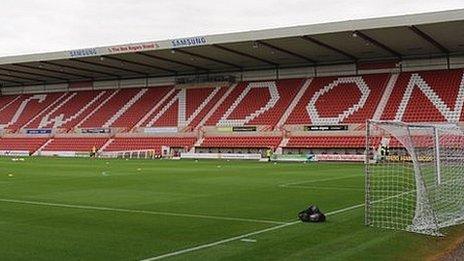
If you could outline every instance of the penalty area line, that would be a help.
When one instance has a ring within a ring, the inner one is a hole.
[[[83,205],[66,204],[58,203],[54,203],[37,201],[33,201],[10,199],[6,199],[0,198],[0,202],[19,204],[33,205],[40,206],[55,207],[87,210],[98,211],[120,212],[123,213],[132,213],[153,215],[166,216],[170,216],[191,218],[206,219],[246,222],[256,223],[273,224],[287,224],[287,222],[282,222],[269,220],[253,219],[233,217],[215,216],[210,215],[192,214],[181,213],[165,212],[144,210],[128,209],[117,208],[107,207],[102,207]]]
[[[177,251],[157,256],[144,259],[139,261],[148,261],[159,260],[188,253],[204,249],[234,241],[243,239],[260,234],[281,229],[287,227],[300,223],[302,221],[299,220],[279,225],[264,229],[233,237],[228,238],[210,243],[196,246],[191,248],[184,249]],[[355,205],[327,213],[326,216],[334,215],[345,212],[353,210],[359,208],[364,207],[365,204],[359,204]]]

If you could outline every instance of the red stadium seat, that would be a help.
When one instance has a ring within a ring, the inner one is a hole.
[[[90,90],[36,94],[5,95],[0,97],[0,124],[7,133],[24,133],[26,128],[56,128],[58,132],[73,132],[80,128],[117,128],[119,132],[140,132],[147,127],[171,127],[169,131],[195,132],[195,136],[205,131],[206,139],[198,141],[202,147],[255,148],[278,147],[284,136],[278,133],[245,136],[233,134],[222,136],[214,131],[217,126],[257,126],[260,132],[282,130],[281,125],[300,125],[363,124],[375,115],[381,119],[411,122],[463,122],[464,82],[462,69],[400,73],[397,78],[389,74],[375,74],[359,76],[319,77],[312,79],[294,79],[247,82],[242,82],[232,86],[183,88],[170,86],[113,90]],[[185,138],[183,134],[168,138],[156,137],[117,138],[105,149],[109,151],[120,150],[153,149],[159,151],[163,146],[191,148],[197,142],[197,138]],[[321,147],[359,148],[364,146],[363,137],[352,136],[341,134],[337,136],[306,136],[301,132],[281,144],[289,148]],[[59,150],[88,151],[93,145],[102,146],[108,138],[62,138],[55,139],[46,146],[44,150]],[[46,138],[4,138],[1,146],[6,150],[18,148],[34,151],[46,142]]]

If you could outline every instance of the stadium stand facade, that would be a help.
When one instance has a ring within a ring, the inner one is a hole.
[[[363,126],[366,120],[380,114],[380,119],[391,119],[409,122],[445,122],[456,123],[464,121],[463,103],[464,99],[464,69],[415,72],[332,77],[244,82],[227,86],[195,87],[166,86],[145,88],[131,88],[116,90],[60,92],[29,95],[5,95],[0,97],[1,123],[4,127],[5,134],[0,143],[1,151],[25,150],[32,154],[38,151],[65,151],[88,152],[94,145],[102,151],[118,151],[152,149],[161,154],[162,145],[187,152],[196,147],[200,148],[229,149],[239,148],[262,149],[276,149],[280,146],[284,149],[362,149],[364,145]],[[344,130],[321,132],[304,131],[311,126],[347,126]],[[28,132],[48,129],[52,132],[43,134],[41,138],[31,138]],[[247,132],[232,131],[242,130]]]
[[[162,155],[164,146],[172,153],[182,152],[261,153],[269,149],[281,153],[319,153],[362,154],[364,149],[365,123],[367,119],[394,120],[409,122],[439,122],[464,123],[464,57],[464,45],[455,44],[456,37],[443,33],[462,26],[463,10],[444,12],[270,30],[265,30],[258,33],[232,34],[204,37],[197,41],[164,41],[97,48],[60,53],[0,58],[0,80],[2,84],[0,100],[0,154],[53,155],[88,152],[95,146],[100,152],[150,150]],[[173,46],[173,42],[196,43],[200,45]],[[401,36],[408,41],[396,41]]]

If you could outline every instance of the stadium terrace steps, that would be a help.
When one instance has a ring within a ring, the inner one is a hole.
[[[0,151],[27,151],[31,154],[38,150],[41,146],[47,142],[48,138],[34,138],[30,137],[26,138],[22,137],[23,138],[1,138],[0,141]]]
[[[108,139],[99,149],[98,147],[98,152],[100,152],[105,151],[105,150],[114,140],[114,138],[112,138]]]
[[[51,138],[49,139],[40,147],[35,151],[34,152],[33,154],[34,156],[39,155],[37,154],[41,151],[52,142],[53,142],[53,140],[55,139]]]
[[[117,91],[114,91],[108,96],[97,106],[88,114],[75,125],[75,127],[81,127],[84,122],[85,122],[91,117],[104,106],[108,103],[108,101],[112,99],[116,94],[118,94],[120,90],[115,90]]]
[[[212,126],[232,126],[255,125],[269,125],[274,127],[278,122],[303,83],[304,79],[290,79],[288,80],[248,82],[239,83],[206,122],[205,125]]]
[[[98,149],[102,147],[106,142],[109,138],[96,138],[84,137],[86,138],[81,137],[65,138],[59,137],[61,138],[55,138],[41,150],[44,151],[56,151],[63,152],[67,151],[78,152],[90,152],[94,146]]]
[[[145,126],[144,124],[148,121],[149,121],[152,116],[153,118],[153,114],[158,111],[160,107],[167,102],[169,102],[169,98],[174,97],[177,90],[175,88],[171,88],[171,90],[166,94],[164,96],[155,106],[151,108],[151,110],[146,113],[135,125],[134,128]]]
[[[207,117],[210,111],[214,111],[214,107],[219,101],[226,93],[228,88],[224,87],[219,87],[221,88],[218,88],[212,93],[207,97],[208,101],[205,100],[200,106],[203,109],[197,108],[197,109],[189,118],[187,124],[193,130],[198,128],[204,118]]]
[[[157,155],[161,153],[162,146],[167,146],[173,148],[180,148],[188,150],[195,144],[196,138],[194,137],[117,137],[103,150],[106,152],[122,151],[145,150],[154,150]]]
[[[364,122],[368,118],[372,117],[383,92],[386,87],[389,76],[388,74],[375,74],[373,75],[338,77],[324,77],[316,78],[312,81],[307,90],[288,118],[285,124],[314,124],[318,125],[331,124],[354,123]],[[343,95],[339,95],[341,90],[343,90]]]
[[[56,100],[60,100],[65,95],[62,93],[54,93],[49,94],[22,95],[18,95],[19,99],[15,99],[13,103],[9,103],[8,107],[4,107],[4,110],[0,114],[0,124],[4,124],[7,128],[15,131],[20,129],[24,125],[31,121],[34,117],[46,108],[50,107],[54,104]]]
[[[144,116],[148,114],[150,110],[155,107],[169,92],[172,88],[172,86],[161,86],[157,87],[148,88],[145,94],[132,106],[127,109],[117,120],[112,123],[112,127],[125,128],[130,131]]]
[[[209,137],[205,137],[203,141],[199,147],[225,148],[274,148],[274,149],[278,147],[283,137],[277,136],[211,136]]]
[[[100,107],[100,109],[96,111],[93,115],[83,122],[80,126],[82,128],[106,128],[105,124],[113,117],[115,117],[118,115],[118,111],[122,109],[125,104],[138,93],[144,89],[124,89],[118,91],[113,97],[106,102],[105,106]]]
[[[97,106],[104,99],[105,95],[108,95],[109,91],[84,91],[80,92],[76,92],[68,93],[64,99],[55,107],[47,112],[43,117],[39,117],[26,127],[33,128],[63,128],[70,129],[74,127],[81,119],[85,117],[87,111],[91,110],[92,106]],[[36,121],[40,118],[40,122]]]
[[[90,90],[41,94],[27,94],[0,96],[0,124],[5,129],[4,133],[16,133],[37,128],[56,128],[56,132],[69,132],[78,128],[99,128],[108,127],[126,132],[127,136],[111,139],[107,137],[97,144],[103,150],[147,149],[143,142],[147,142],[149,149],[161,150],[161,146],[172,146],[182,148],[202,147],[233,148],[311,148],[317,145],[327,149],[334,146],[350,148],[365,146],[355,136],[360,136],[366,119],[372,118],[413,122],[459,122],[464,120],[464,69],[442,70],[388,74],[374,74],[358,76],[335,76],[304,79],[294,79],[242,82],[228,86],[204,86],[195,88],[167,86],[113,90]],[[331,125],[360,125],[359,129],[335,133],[329,132],[309,133],[302,128],[307,125]],[[74,144],[72,135],[68,133],[44,145],[44,149],[71,149],[80,147]],[[175,137],[157,137],[144,133],[146,127],[160,127],[166,131],[182,130],[175,133],[159,135]],[[252,134],[231,132],[226,134],[220,131],[231,130],[230,126],[257,126],[257,131]],[[93,146],[87,146],[95,142],[95,134],[80,139],[86,152]],[[32,139],[23,137],[12,140],[9,146]],[[289,140],[283,139],[284,134],[277,132],[282,126],[290,136]],[[37,147],[31,149],[39,149],[47,140]]]
[[[288,148],[365,148],[365,136],[292,136],[289,140],[285,147]]]
[[[54,123],[56,124],[58,120],[63,118],[62,114],[58,114],[57,119],[52,118],[52,115],[56,113],[58,111],[71,100],[76,96],[77,96],[77,93],[69,93],[65,96],[66,98],[62,101],[55,107],[48,112],[45,116],[40,119],[40,122],[36,125],[35,125],[31,127],[43,128],[50,123]],[[77,106],[77,104],[73,104],[69,107]]]
[[[205,87],[201,88],[175,88],[173,92],[169,93],[165,98],[162,103],[156,106],[136,126],[153,127],[176,127],[179,129],[193,130],[200,121],[202,116],[206,114],[209,110],[225,92],[224,88],[220,87]]]
[[[381,116],[384,111],[388,101],[389,100],[394,87],[397,81],[399,74],[397,73],[393,73],[390,77],[389,82],[388,80],[387,86],[380,101],[374,114],[372,118],[372,119],[376,120],[380,120]]]
[[[124,104],[115,114],[108,119],[108,121],[103,124],[103,128],[107,128],[113,125],[114,122],[118,119],[131,107],[138,101],[140,100],[147,91],[148,89],[145,88],[140,90],[126,103],[125,103],[124,99],[114,99],[120,101],[121,104]],[[126,94],[128,93],[124,93],[124,97],[126,95],[130,97],[131,96]],[[117,108],[119,104],[118,104],[114,106],[113,107]]]
[[[67,95],[67,93],[60,93],[62,94],[58,96],[60,97],[56,97],[55,99],[39,112],[35,115],[32,115],[31,113],[31,118],[25,123],[21,126],[21,130],[22,128],[26,128],[29,126],[34,122],[38,120],[40,116],[41,116],[45,113],[53,108],[53,106],[54,106],[60,103]],[[49,95],[51,94],[47,94],[47,98]]]
[[[197,118],[200,113],[203,112],[207,105],[210,104],[213,99],[218,96],[217,94],[221,92],[222,87],[218,87],[214,88],[201,88],[196,89],[186,90],[186,95],[182,97],[180,105],[181,110],[179,112],[179,126],[186,126],[190,125],[194,128],[195,126],[191,124],[193,120]],[[187,98],[189,99],[187,103]]]
[[[200,147],[203,142],[204,142],[205,138],[206,137],[202,137],[200,138],[195,142],[194,147]]]
[[[169,100],[147,124],[146,126],[149,127],[158,126],[175,126],[177,125],[176,120],[176,116],[178,113],[179,102],[179,98],[181,94],[181,90],[178,90],[174,96]],[[160,120],[160,122],[157,121]]]
[[[454,70],[440,71],[430,71],[414,73],[404,73],[400,74],[390,99],[382,116],[382,119],[389,120],[399,120],[407,122],[459,122],[462,113],[462,109],[464,98],[464,81],[462,68]]]
[[[278,154],[282,154],[284,146],[285,147],[286,147],[289,141],[289,138],[288,137],[284,137],[284,139],[283,137],[275,152]]]
[[[297,105],[311,83],[313,79],[314,78],[308,78],[304,83],[300,89],[297,94],[293,99],[289,106],[287,108],[277,124],[276,123],[276,128],[278,128],[284,125],[290,115]]]
[[[215,113],[222,104],[230,95],[235,89],[237,86],[237,84],[233,84],[227,88],[227,90],[208,112],[200,121],[195,128],[195,130],[199,130],[198,129],[206,124],[214,113]]]
[[[7,108],[13,103],[17,101],[17,100],[21,98],[21,95],[17,95],[19,96],[5,96],[0,99],[0,113]]]

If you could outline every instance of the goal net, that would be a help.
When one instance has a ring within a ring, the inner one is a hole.
[[[443,234],[442,228],[458,224],[464,223],[464,134],[458,125],[447,124],[439,125],[430,124],[426,125],[384,121],[369,121],[367,125],[366,150],[366,191],[365,198],[366,202],[365,222],[367,226],[404,230],[419,233],[438,236]]]
[[[158,156],[155,152],[155,150],[132,150],[128,151],[121,151],[103,152],[99,154],[99,157],[106,158],[111,158],[132,159],[154,159]]]

